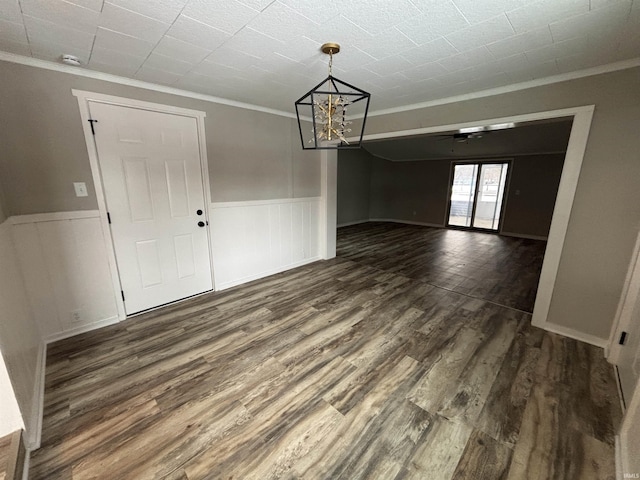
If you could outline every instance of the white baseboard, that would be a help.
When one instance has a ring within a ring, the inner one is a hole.
[[[48,344],[83,333],[98,329],[100,328],[118,323],[120,320],[118,316],[114,316],[103,320],[89,324],[80,326],[72,329],[50,335],[45,338],[45,343]]]
[[[602,348],[606,347],[608,339],[604,339],[596,336],[577,331],[575,329],[545,322],[542,324],[538,324],[532,323],[533,326],[543,329],[547,331],[568,337],[586,343]]]
[[[318,256],[307,259],[270,270],[262,272],[261,273],[245,277],[216,285],[216,291],[219,291],[227,289],[255,280],[279,273],[308,264],[321,260],[322,259]]]
[[[511,232],[499,232],[500,235],[513,237],[527,239],[538,240],[547,241],[549,237],[545,236],[542,236],[523,234]]]
[[[370,218],[368,222],[382,222],[395,223],[413,225],[423,226],[437,228],[443,228],[446,226],[442,224],[436,224],[424,222],[411,221],[407,220],[396,219],[386,218]]]

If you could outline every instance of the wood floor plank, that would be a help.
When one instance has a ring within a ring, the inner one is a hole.
[[[425,227],[372,223],[338,230],[338,258],[307,265],[231,289],[200,296],[133,317],[116,325],[56,342],[48,348],[42,445],[31,457],[31,480],[250,479],[520,479],[610,479],[613,471],[613,439],[620,412],[613,372],[599,349],[531,327],[532,310],[545,242]]]

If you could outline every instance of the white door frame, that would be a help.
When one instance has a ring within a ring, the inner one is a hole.
[[[559,334],[601,347],[606,347],[606,340],[566,327],[548,322],[548,316],[571,211],[586,147],[595,105],[586,105],[563,109],[537,112],[498,118],[482,119],[461,123],[366,135],[362,138],[366,140],[385,139],[415,135],[437,133],[482,125],[524,122],[565,117],[574,117],[560,181],[539,282],[532,318],[532,325]],[[336,192],[335,186],[323,189],[323,195]],[[329,225],[324,231],[331,230]],[[328,214],[325,218],[331,218]],[[358,141],[354,138],[349,140]]]
[[[205,112],[110,95],[80,90],[72,89],[72,94],[77,97],[85,140],[87,148],[99,211],[99,215],[107,251],[109,266],[118,309],[118,317],[120,321],[126,318],[124,302],[118,292],[122,290],[117,266],[114,246],[107,217],[106,199],[101,176],[96,145],[89,120],[90,118],[89,102],[94,102],[139,109],[188,117],[196,119],[205,203],[204,207],[205,219],[209,224],[207,229],[211,276],[213,289],[215,290],[213,267],[213,254],[211,244],[211,229],[209,208],[211,200],[208,160],[206,149],[205,127],[204,122]],[[94,128],[100,130],[99,122]]]

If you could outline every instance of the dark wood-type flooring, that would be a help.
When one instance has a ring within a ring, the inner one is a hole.
[[[121,323],[50,345],[48,351],[42,448],[32,454],[30,479],[368,479],[581,480],[614,478],[614,430],[621,416],[612,368],[605,361],[601,349],[530,327],[530,316],[545,243],[478,233],[387,224],[368,224],[339,229],[337,259],[315,263],[222,292],[209,294],[135,317]]]

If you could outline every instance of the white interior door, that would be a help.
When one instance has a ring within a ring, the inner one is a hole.
[[[117,263],[127,314],[135,313],[212,289],[208,233],[196,118],[95,102],[89,102],[91,118],[95,120],[95,140]]]

